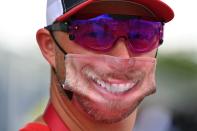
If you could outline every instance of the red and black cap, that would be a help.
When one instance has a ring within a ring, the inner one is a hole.
[[[167,4],[160,0],[48,0],[47,9],[47,24],[51,24],[55,21],[63,21],[69,18],[74,15],[87,15],[92,14],[96,15],[104,13],[114,14],[135,15],[141,15],[145,17],[151,17],[160,21],[167,22],[168,22],[173,19],[174,15],[173,11]]]

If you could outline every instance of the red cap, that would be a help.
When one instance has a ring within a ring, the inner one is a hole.
[[[64,4],[65,9],[65,13],[57,18],[56,21],[63,21],[74,15],[78,14],[82,15],[108,13],[112,14],[116,14],[135,15],[145,17],[151,17],[154,19],[165,22],[168,22],[174,18],[174,13],[172,9],[165,3],[160,0],[70,0],[71,2],[68,0],[64,0],[65,6]]]

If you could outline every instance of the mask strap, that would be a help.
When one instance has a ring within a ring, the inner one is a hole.
[[[55,74],[57,77],[57,79],[62,89],[63,89],[63,85],[65,80],[65,65],[64,61],[62,62],[61,62],[63,58],[65,61],[65,55],[67,55],[66,51],[62,48],[56,39],[52,31],[49,31],[52,37],[52,38],[54,41],[60,52],[61,51],[64,55],[62,59],[62,55],[60,53],[59,54],[57,49],[56,57],[57,55],[56,59],[56,63],[58,63],[60,64],[57,64],[57,68],[61,70],[55,70],[53,67],[53,70]],[[74,93],[68,90],[64,90],[66,94],[70,101],[71,99],[72,101],[73,94]],[[61,72],[58,71],[63,71],[63,73]]]
[[[155,55],[155,58],[157,58],[158,54],[158,48]]]

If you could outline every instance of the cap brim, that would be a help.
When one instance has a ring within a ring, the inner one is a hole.
[[[88,0],[84,2],[73,8],[61,16],[56,19],[56,21],[64,21],[71,17],[72,16],[78,14],[81,16],[91,14],[98,15],[103,13],[116,14],[132,15],[146,17],[152,18],[152,19],[164,22],[168,22],[173,19],[174,15],[174,13],[172,9],[166,4],[163,2],[159,0],[98,0],[100,1],[92,0]]]

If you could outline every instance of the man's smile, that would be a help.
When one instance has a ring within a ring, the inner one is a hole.
[[[99,90],[102,90],[113,95],[121,95],[125,94],[132,89],[139,83],[140,79],[139,78],[141,77],[136,77],[135,79],[127,80],[118,79],[112,78],[106,78],[106,79],[101,77],[96,73],[92,70],[90,69],[86,69],[84,72],[84,73],[88,79],[90,79],[97,88],[99,88]]]

